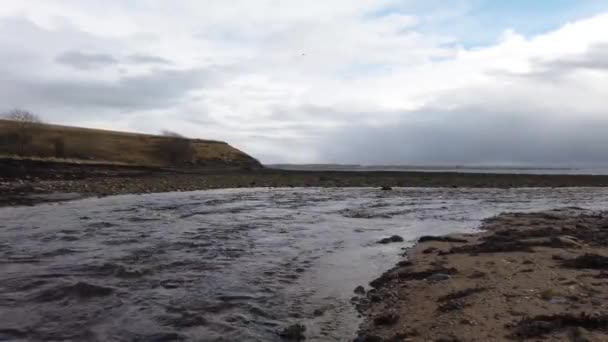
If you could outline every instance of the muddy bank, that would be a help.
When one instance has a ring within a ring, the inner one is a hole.
[[[55,201],[56,194],[77,194],[81,197],[185,191],[225,188],[268,187],[378,187],[387,186],[400,187],[509,188],[532,187],[577,187],[608,186],[608,176],[572,175],[479,174],[465,173],[417,172],[400,172],[296,171],[242,168],[175,169],[126,166],[122,165],[73,164],[53,162],[0,159],[0,206],[25,205]]]
[[[521,341],[525,340],[574,341],[607,341],[608,335],[608,213],[571,208],[538,213],[507,213],[485,221],[482,227],[485,231],[479,234],[455,236],[448,238],[422,238],[414,248],[407,251],[408,259],[371,283],[372,288],[360,302],[358,307],[366,318],[357,341]]]

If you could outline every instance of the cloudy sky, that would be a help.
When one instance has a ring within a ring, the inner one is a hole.
[[[608,154],[608,1],[602,0],[246,0],[99,0],[3,0],[0,10],[0,111],[19,106],[36,112],[48,122],[151,133],[169,129],[193,137],[225,140],[267,163],[464,164],[546,165],[559,166],[607,163]]]

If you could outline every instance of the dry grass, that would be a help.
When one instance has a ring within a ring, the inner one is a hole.
[[[52,158],[71,162],[110,163],[149,166],[171,166],[167,160],[159,152],[159,146],[171,138],[160,136],[84,128],[42,124],[34,124],[31,129],[31,139],[28,144],[25,155],[20,157],[33,158]],[[200,166],[223,163],[252,164],[253,158],[224,142],[209,140],[191,139],[191,143],[194,150],[193,164]],[[0,120],[0,155],[9,156],[16,154],[14,146],[9,143],[10,135],[17,131],[17,126],[13,121]],[[62,143],[62,156],[57,155],[57,141]]]

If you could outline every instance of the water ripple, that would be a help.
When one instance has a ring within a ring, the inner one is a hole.
[[[119,196],[28,208],[0,208],[0,340],[195,341],[278,341],[277,331],[286,325],[298,322],[306,325],[308,341],[340,341],[352,339],[359,322],[350,300],[357,285],[364,285],[398,261],[401,248],[410,245],[418,236],[474,231],[481,219],[506,211],[547,209],[558,206],[576,206],[594,209],[605,207],[608,202],[608,189],[396,189],[390,192],[359,188],[355,189],[257,189]],[[378,239],[395,234],[405,237],[405,244],[378,245]]]

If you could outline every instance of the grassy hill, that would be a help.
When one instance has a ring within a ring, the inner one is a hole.
[[[103,130],[44,124],[22,123],[0,119],[0,155],[24,158],[43,158],[69,162],[134,165],[143,166],[205,168],[246,167],[256,168],[261,166],[257,160],[224,142],[211,140],[191,139]]]

